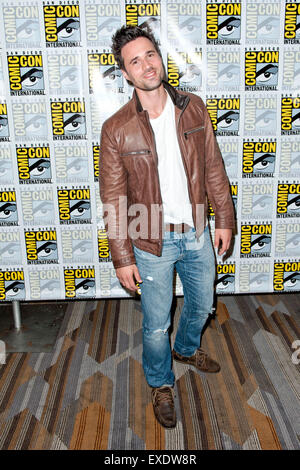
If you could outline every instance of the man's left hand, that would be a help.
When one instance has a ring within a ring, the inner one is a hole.
[[[214,243],[215,247],[218,251],[218,255],[221,255],[225,253],[229,248],[232,236],[232,229],[215,229],[215,238]]]

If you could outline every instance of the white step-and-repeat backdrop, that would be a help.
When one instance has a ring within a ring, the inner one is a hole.
[[[0,0],[1,33],[0,83],[0,300],[74,299],[129,296],[118,283],[111,260],[103,223],[98,178],[99,137],[102,123],[131,97],[132,91],[116,67],[110,47],[111,34],[123,24],[150,26],[160,42],[169,83],[180,89],[194,92],[202,97],[206,103],[225,162],[237,215],[237,233],[232,253],[227,259],[218,258],[217,293],[291,292],[300,288],[300,1],[279,0],[218,1],[204,0],[101,0],[6,1]],[[214,212],[210,210],[212,235],[214,230]],[[177,294],[182,292],[180,282],[177,278]]]

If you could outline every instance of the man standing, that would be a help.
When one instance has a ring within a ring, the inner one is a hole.
[[[152,390],[153,409],[157,419],[166,429],[176,426],[174,402],[172,360],[194,365],[199,370],[207,372],[218,372],[221,367],[200,348],[201,332],[212,309],[215,271],[215,260],[206,218],[208,196],[215,213],[215,244],[221,255],[229,248],[234,222],[234,212],[224,165],[213,132],[209,116],[201,98],[193,94],[179,92],[164,81],[165,74],[159,47],[152,33],[138,27],[122,27],[114,34],[112,48],[115,59],[127,81],[133,85],[134,91],[132,99],[103,124],[100,148],[100,194],[104,206],[106,223],[112,258],[118,279],[125,288],[134,291],[140,282],[143,319],[143,366],[146,379]],[[184,295],[184,303],[172,353],[168,332],[173,291],[174,267],[181,278]],[[147,215],[140,226],[133,224],[137,212]]]

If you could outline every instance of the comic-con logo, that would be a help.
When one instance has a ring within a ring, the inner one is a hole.
[[[0,233],[0,261],[1,265],[18,265],[22,264],[22,254],[20,240],[20,233],[18,229],[7,229],[5,230],[2,226]]]
[[[272,226],[271,222],[266,224],[241,224],[241,235],[240,254],[241,258],[256,257],[263,257],[270,256],[271,251],[272,233]]]
[[[257,91],[262,90],[276,90],[278,84],[279,50],[246,50],[245,55],[245,90]]]
[[[78,2],[75,4],[62,4],[58,5],[48,4],[43,6],[44,20],[44,24],[46,44],[47,47],[59,47],[80,46],[81,33],[80,32],[80,15]]]
[[[283,52],[283,57],[282,80],[282,89],[290,91],[292,90],[296,90],[296,93],[300,88],[300,50],[294,50],[290,48],[285,48]]]
[[[227,264],[218,264],[217,266],[217,270],[216,289],[218,293],[222,294],[235,292],[235,276],[236,270],[235,263],[229,263]]]
[[[290,217],[300,217],[300,184],[296,183],[279,183],[277,191],[277,217],[285,218]]]
[[[230,186],[230,190],[232,198],[232,200],[235,210],[237,209],[238,190],[238,184],[231,183]],[[209,200],[208,202],[208,217],[212,220],[214,220],[215,214],[212,206]]]
[[[57,191],[59,212],[59,219],[61,224],[72,224],[91,223],[91,211],[90,192],[90,188],[73,188],[71,189],[58,189]]]
[[[270,289],[270,262],[263,262],[263,259],[259,259],[253,260],[249,259],[249,261],[241,260],[239,268],[239,290],[241,293],[252,292],[268,292]]]
[[[94,257],[93,252],[93,234],[91,230],[84,227],[69,226],[65,227],[61,230],[61,245],[63,257],[63,261],[66,263],[75,263],[92,262]]]
[[[240,50],[234,50],[233,47],[224,46],[221,51],[216,51],[214,47],[208,48],[206,56],[207,72],[207,90],[239,90],[240,86]]]
[[[34,268],[29,268],[28,270],[30,291],[30,300],[47,299],[54,299],[61,298],[60,273],[58,267],[49,265],[45,267],[39,266],[34,266]]]
[[[58,262],[57,245],[57,239],[56,230],[43,230],[34,231],[36,230],[25,231],[25,241],[27,260],[27,264],[35,264],[56,263]]]
[[[35,225],[42,226],[51,224],[55,224],[55,213],[53,201],[53,190],[51,186],[46,186],[41,185],[36,187],[28,186],[25,191],[22,186],[21,192],[22,212],[22,216],[24,225],[30,226]]]
[[[291,135],[300,133],[300,97],[281,97],[281,135]]]
[[[100,150],[100,146],[96,144],[93,144],[92,149],[93,159],[94,177],[94,181],[97,182],[99,181],[99,168]]]
[[[40,32],[39,9],[38,5],[22,4],[14,5],[10,3],[9,6],[3,6],[3,18],[6,43],[8,47],[13,46],[31,47],[40,45]],[[17,1],[12,3],[18,3]]]
[[[25,300],[25,289],[24,274],[23,270],[12,270],[4,271],[0,270],[0,300],[2,301]]]
[[[300,176],[300,143],[298,137],[291,137],[281,141],[280,164],[279,169],[279,173],[284,176],[288,176],[295,177]]]
[[[247,136],[263,136],[276,135],[277,113],[277,96],[267,96],[266,92],[264,95],[258,96],[254,96],[254,93],[251,97],[245,96],[244,114],[244,134]]]
[[[241,216],[248,219],[252,219],[253,218],[261,220],[266,218],[266,214],[271,214],[272,212],[273,202],[275,197],[272,179],[267,180],[262,180],[258,182],[255,180],[251,180],[243,180],[242,187],[241,210]]]
[[[63,51],[58,54],[56,50],[52,50],[47,54],[48,64],[48,73],[47,77],[49,86],[49,92],[54,95],[69,94],[75,95],[82,94],[83,88],[83,77],[82,58],[81,54],[76,53],[72,50]]]
[[[126,3],[125,8],[126,26],[132,25],[133,26],[138,26],[145,29],[150,28],[157,40],[160,40],[161,28],[161,7],[160,2],[152,3],[148,0],[142,3],[135,3],[135,0],[127,0]]]
[[[98,229],[97,233],[98,237],[98,252],[99,262],[107,262],[111,261],[111,258],[107,234],[105,229]]]
[[[191,92],[200,91],[202,87],[202,50],[196,50],[188,53],[184,52],[174,52],[172,56],[168,54],[167,64],[168,74],[168,80],[169,84],[182,90]]]
[[[277,144],[276,141],[271,142],[255,141],[243,141],[243,156],[242,177],[272,177],[275,169],[276,149]]]
[[[202,7],[200,2],[198,3],[193,3],[193,0],[184,0],[186,1],[179,0],[175,1],[173,0],[167,2],[167,37],[169,44],[173,43],[175,44],[181,41],[186,42],[192,45],[196,45],[201,44]]]
[[[0,225],[18,225],[18,215],[16,198],[16,194],[15,190],[7,190],[5,191],[0,191]]]
[[[95,268],[85,267],[87,268],[65,268],[64,271],[65,292],[65,296],[67,299],[74,298],[89,298],[95,296]]]
[[[2,144],[0,148],[0,185],[6,186],[5,185],[13,184],[15,180],[15,174],[13,166],[11,148],[9,144]],[[0,140],[1,142],[1,137]]]
[[[44,101],[36,100],[35,97],[24,97],[24,101],[13,102],[12,106],[14,130],[15,141],[33,140],[38,141],[48,138],[46,102]]]
[[[9,141],[9,127],[7,109],[7,104],[5,103],[0,102],[0,141]]]
[[[285,8],[285,14],[284,37],[284,42],[291,44],[298,44],[300,41],[300,2],[287,2]]]
[[[50,150],[49,146],[29,147],[21,146],[16,148],[17,163],[18,169],[19,179],[19,183],[31,183],[29,184],[38,183],[51,183],[51,173],[50,154]]]
[[[227,98],[208,98],[206,102],[206,106],[211,119],[212,124],[216,135],[238,135],[239,130],[240,108],[240,97],[229,97]]]
[[[285,220],[284,223],[278,223],[276,229],[275,252],[276,256],[298,256],[300,249],[300,223],[289,222]]]
[[[207,44],[239,44],[241,35],[241,3],[235,2],[220,3],[207,3],[206,8],[206,26],[207,30],[206,34],[207,40]]]
[[[280,19],[281,7],[280,2],[275,0],[274,3],[255,0],[246,2],[246,39],[248,43],[267,43],[265,42],[278,43],[280,36]]]
[[[86,126],[85,103],[84,101],[78,101],[74,100],[68,101],[53,100],[50,104],[51,109],[53,140],[69,139],[73,140],[86,138]]]
[[[99,45],[99,42],[106,47],[111,45],[111,38],[114,33],[121,25],[121,5],[119,0],[101,0],[101,4],[95,4],[91,2],[86,2],[85,9],[86,35],[88,45],[93,46]]]
[[[85,142],[81,143],[80,141],[75,144],[69,142],[59,143],[55,143],[54,149],[55,161],[56,178],[58,182],[68,182],[72,183],[81,182],[85,182],[89,179],[88,150],[87,146]]]
[[[116,64],[114,56],[112,53],[102,52],[93,52],[88,54],[88,64],[89,86],[89,92],[94,93],[101,92],[105,88],[119,92],[123,92],[123,75],[121,71]]]
[[[44,94],[45,85],[44,81],[43,60],[41,52],[40,54],[12,55],[7,55],[8,68],[10,92],[11,95],[31,95]]]
[[[286,261],[284,262],[274,262],[273,287],[275,292],[282,291],[286,292],[293,291],[298,291],[300,288],[300,262],[294,261]]]

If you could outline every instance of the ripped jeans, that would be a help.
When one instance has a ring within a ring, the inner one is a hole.
[[[174,349],[180,354],[186,356],[192,356],[200,344],[202,330],[209,314],[212,310],[213,302],[215,270],[215,260],[208,225],[197,242],[195,235],[195,230],[193,229],[186,233],[164,232],[162,256],[158,257],[134,246],[134,252],[138,269],[142,280],[141,286],[141,301],[143,316],[143,366],[146,379],[150,387],[160,387],[164,385],[174,386],[175,377],[172,369],[171,350],[168,330],[171,322],[170,313],[173,295],[174,266],[182,282],[184,297],[184,304],[180,317],[174,345]]]

